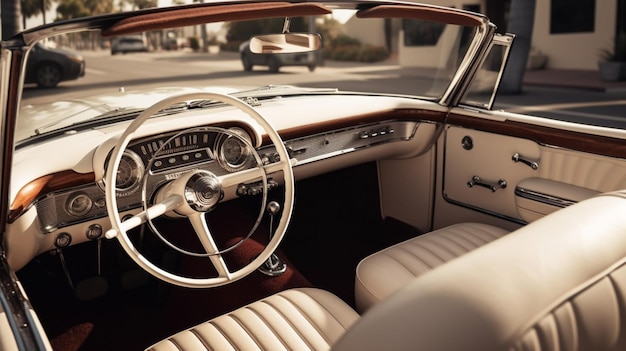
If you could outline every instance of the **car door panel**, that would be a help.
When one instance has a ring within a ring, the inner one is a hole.
[[[453,204],[470,208],[523,224],[533,221],[557,210],[600,193],[626,188],[626,161],[618,156],[623,149],[624,142],[618,138],[575,131],[566,131],[556,128],[531,126],[535,132],[529,133],[530,125],[519,122],[490,120],[457,115],[453,119],[465,122],[463,127],[450,126],[446,129],[442,186],[443,198]],[[500,180],[505,181],[506,187],[497,184]],[[468,151],[468,140],[471,140],[471,147]],[[606,146],[607,141],[616,148]]]
[[[512,160],[513,154],[520,154],[532,160],[540,160],[540,147],[535,143],[526,139],[516,138],[459,127],[448,127],[445,136],[445,162],[443,188],[444,198],[451,202],[476,208],[514,219],[520,219],[515,204],[515,185],[525,178],[536,176],[537,171],[526,165]]]

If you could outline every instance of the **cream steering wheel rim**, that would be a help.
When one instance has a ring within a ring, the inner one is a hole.
[[[106,234],[107,238],[116,237],[129,257],[148,273],[162,280],[175,285],[193,288],[204,288],[224,285],[238,280],[253,272],[263,264],[278,247],[287,229],[293,209],[294,192],[294,179],[291,160],[284,144],[278,133],[261,114],[252,107],[244,102],[231,96],[218,93],[202,92],[181,95],[163,99],[145,110],[130,124],[120,137],[112,152],[105,176],[106,184],[115,184],[118,168],[123,152],[128,145],[135,131],[149,118],[158,112],[174,104],[190,100],[216,100],[238,108],[247,114],[264,129],[279,155],[279,162],[272,164],[272,172],[282,171],[284,176],[284,201],[281,215],[274,234],[262,252],[248,264],[232,272],[227,267],[220,254],[213,256],[210,260],[218,272],[218,277],[202,278],[190,278],[171,273],[154,264],[138,251],[128,236],[126,228],[142,221],[140,216],[136,216],[123,225],[120,218],[114,186],[107,186],[105,190],[106,205],[112,227]],[[206,233],[210,236],[210,232],[207,227]],[[156,204],[167,206],[172,204]]]

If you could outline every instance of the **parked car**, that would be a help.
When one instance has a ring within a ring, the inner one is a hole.
[[[30,52],[25,74],[25,83],[35,83],[41,88],[51,88],[55,87],[62,81],[75,80],[85,75],[85,60],[81,55],[73,51],[46,47],[40,43],[37,43]]]
[[[0,346],[1,350],[415,350],[626,349],[623,325],[626,246],[626,134],[624,130],[504,111],[493,107],[514,36],[500,33],[486,15],[462,10],[462,1],[447,1],[452,7],[391,0],[317,1],[286,0],[205,2],[107,14],[46,24],[1,42],[0,197]],[[252,35],[265,44],[251,51],[268,56],[284,51],[315,54],[321,45],[318,33],[292,33],[289,24],[295,18],[322,23],[341,14],[351,19],[336,31],[346,35],[389,33],[398,50],[397,62],[373,63],[327,61],[313,74],[301,69],[278,75],[240,74],[238,54],[211,55],[180,54],[121,57],[99,56],[93,66],[98,79],[61,91],[20,91],[28,73],[25,52],[52,35],[72,40],[165,32],[205,25],[227,32],[235,21],[280,18],[285,23],[278,33]]]
[[[149,50],[146,38],[144,35],[125,35],[113,39],[111,45],[111,54],[114,55],[121,53],[123,54],[137,52],[148,52]]]
[[[279,72],[280,68],[286,66],[306,66],[311,73],[319,66],[323,64],[323,51],[321,48],[315,51],[291,53],[253,53],[250,49],[250,42],[246,41],[239,46],[239,52],[244,71],[251,71],[254,66],[267,66],[268,70],[273,73]]]

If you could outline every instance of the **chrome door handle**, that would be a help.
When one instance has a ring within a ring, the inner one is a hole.
[[[518,162],[525,164],[530,167],[534,170],[537,170],[539,165],[538,162],[529,160],[530,159],[525,158],[518,153],[514,153],[512,156],[512,160],[517,163]]]
[[[505,189],[508,185],[505,179],[500,179],[494,184],[487,182],[483,181],[480,177],[475,175],[476,176],[473,176],[471,180],[467,182],[467,186],[470,188],[475,187],[473,186],[478,186],[486,188],[494,192],[499,189]]]

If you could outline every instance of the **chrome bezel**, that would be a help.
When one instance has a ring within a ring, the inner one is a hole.
[[[77,192],[70,195],[66,201],[65,206],[65,210],[68,214],[79,217],[86,215],[93,207],[93,201],[86,193],[82,192]],[[79,211],[76,210],[70,205],[76,200],[80,198],[83,198],[87,200],[89,205],[83,209]]]
[[[216,144],[215,148],[218,162],[220,166],[230,172],[235,172],[241,170],[245,165],[251,153],[250,147],[251,143],[251,137],[241,128],[234,127],[227,130],[216,139]],[[225,147],[226,143],[233,140],[234,140],[240,144],[241,148],[241,152],[237,158],[237,162],[232,162],[228,160],[225,154]],[[247,143],[243,141],[244,139]]]
[[[145,172],[145,166],[140,156],[134,152],[130,150],[125,150],[122,155],[121,160],[126,159],[131,166],[131,172],[130,170],[131,177],[129,183],[131,184],[122,188],[116,186],[116,197],[123,197],[131,195],[135,193],[140,188],[141,182],[144,176]],[[104,190],[106,183],[104,178],[98,185]],[[108,166],[109,161],[107,158],[107,164],[105,168],[105,173]],[[120,167],[122,165],[118,165],[118,172]]]

